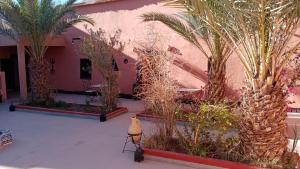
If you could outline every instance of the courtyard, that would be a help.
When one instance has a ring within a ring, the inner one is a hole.
[[[127,130],[130,123],[130,117],[143,110],[143,102],[121,99],[119,105],[128,107],[129,113],[116,118],[101,124],[97,119],[87,119],[83,117],[73,117],[44,114],[22,111],[8,112],[9,102],[0,105],[0,129],[9,129],[13,132],[14,143],[0,150],[0,169],[97,169],[101,168],[110,169],[164,169],[168,168],[177,169],[182,169],[199,168],[203,169],[212,167],[198,165],[184,164],[169,162],[165,160],[146,157],[145,161],[139,163],[133,162],[133,152],[126,151],[122,154],[122,150],[127,134]],[[63,95],[58,97],[69,101],[73,100],[75,102],[80,103],[85,96]],[[152,128],[151,123],[142,121],[143,128],[151,132]],[[129,143],[127,149],[134,149],[134,147]]]
[[[38,112],[24,111],[8,112],[10,101],[0,105],[0,129],[9,129],[13,132],[14,143],[0,150],[0,169],[96,169],[100,168],[111,169],[154,169],[164,169],[168,168],[177,169],[212,169],[217,167],[206,166],[197,164],[179,162],[155,157],[146,156],[145,161],[138,163],[133,161],[133,152],[128,151],[122,152],[123,145],[125,141],[128,127],[130,123],[130,117],[134,116],[144,110],[144,106],[142,101],[136,101],[129,99],[120,99],[119,106],[123,106],[128,107],[129,112],[104,123],[100,123],[97,119],[91,119],[80,116],[76,117],[67,115],[42,114]],[[73,95],[59,94],[57,99],[69,102],[78,103],[84,103],[85,96],[81,95]],[[155,129],[151,122],[142,121],[142,126],[146,136]],[[299,117],[295,114],[290,114],[289,119],[290,128],[295,127]],[[128,144],[127,149],[135,150],[133,144]],[[299,153],[300,147],[299,144],[296,149]]]
[[[300,168],[299,144],[300,136],[300,0],[227,0],[221,1],[195,0],[9,0],[0,0],[0,169],[96,169],[100,168],[115,169],[162,169],[209,168],[250,169],[293,169]],[[132,150],[124,152],[123,146],[131,142],[126,148]]]

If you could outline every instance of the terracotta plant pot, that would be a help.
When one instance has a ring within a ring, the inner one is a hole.
[[[132,141],[135,145],[136,144],[140,143],[142,135],[142,129],[140,124],[140,120],[135,117],[132,117],[131,119],[131,123],[128,129],[128,133],[131,137],[132,135]]]

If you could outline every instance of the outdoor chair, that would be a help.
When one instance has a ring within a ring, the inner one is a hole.
[[[86,104],[89,104],[93,102],[97,102],[99,94],[99,91],[96,89],[91,87],[91,81],[89,80],[83,80],[82,82],[84,90],[84,92],[86,96]]]

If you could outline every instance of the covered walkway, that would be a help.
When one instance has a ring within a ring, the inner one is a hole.
[[[28,62],[28,57],[25,51],[25,47],[29,45],[28,39],[21,39],[17,42],[10,39],[6,37],[0,36],[0,71],[4,72],[6,77],[6,88],[1,87],[1,93],[7,93],[8,87],[13,87],[13,89],[19,91],[21,99],[26,99],[28,94],[28,72],[27,68]],[[52,47],[65,47],[65,41],[64,37],[60,36],[61,37],[49,38],[47,41],[47,46]],[[7,98],[5,96],[4,100]],[[2,80],[3,82],[3,77]]]

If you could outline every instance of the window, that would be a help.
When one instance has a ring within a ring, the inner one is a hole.
[[[113,66],[114,71],[119,71],[118,65],[117,64],[115,60],[116,59],[113,59],[112,68]]]
[[[75,44],[81,41],[81,38],[79,37],[75,38],[72,38],[72,44]]]
[[[92,65],[90,60],[88,59],[80,59],[80,79],[91,80],[92,76]]]

